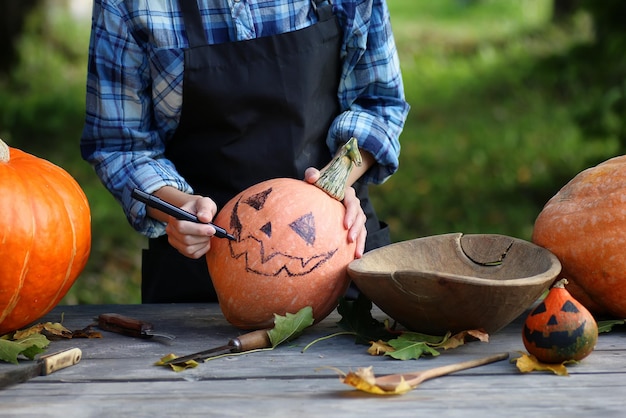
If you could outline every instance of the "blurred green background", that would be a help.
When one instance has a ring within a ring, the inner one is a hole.
[[[544,203],[575,174],[588,167],[623,152],[626,145],[626,38],[621,17],[626,16],[626,1],[614,0],[387,0],[400,56],[407,98],[412,107],[402,138],[401,168],[389,181],[371,191],[380,216],[390,224],[394,241],[450,232],[505,234],[525,239],[531,238],[533,223]],[[0,47],[0,135],[8,144],[49,160],[69,171],[83,187],[92,208],[93,244],[90,262],[61,304],[140,303],[140,251],[146,240],[130,228],[121,210],[81,157],[78,146],[83,121],[85,81],[91,2],[84,0],[25,0],[0,4],[0,29],[4,46]]]

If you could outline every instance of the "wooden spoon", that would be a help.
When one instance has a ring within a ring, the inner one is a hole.
[[[426,370],[407,373],[402,373],[387,375],[375,378],[375,384],[380,388],[386,391],[394,391],[396,387],[400,384],[402,378],[410,387],[414,388],[424,381],[430,379],[459,371],[507,359],[510,353],[501,353],[482,358],[448,365],[434,368]]]

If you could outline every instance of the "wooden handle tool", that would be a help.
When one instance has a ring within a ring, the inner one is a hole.
[[[247,333],[232,339],[225,345],[213,348],[188,355],[168,360],[163,363],[166,364],[172,364],[183,363],[192,360],[203,360],[217,355],[229,353],[235,353],[271,347],[271,342],[269,337],[268,330],[263,329]]]

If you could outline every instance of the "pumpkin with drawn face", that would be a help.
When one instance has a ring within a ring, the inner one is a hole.
[[[527,350],[539,360],[545,363],[560,363],[570,360],[580,360],[589,355],[595,347],[598,337],[598,330],[596,321],[589,311],[575,299],[571,295],[565,288],[566,280],[562,279],[553,286],[544,300],[539,303],[529,314],[525,322],[522,335],[524,344]]]
[[[227,227],[237,240],[213,239],[207,257],[209,271],[218,296],[221,309],[226,319],[234,326],[245,329],[258,329],[272,326],[275,314],[295,313],[307,306],[312,307],[315,322],[325,318],[335,307],[348,286],[347,265],[354,259],[355,243],[348,243],[347,232],[343,225],[345,206],[321,189],[301,180],[281,178],[266,181],[253,186],[240,193],[228,202],[215,218],[215,223]]]

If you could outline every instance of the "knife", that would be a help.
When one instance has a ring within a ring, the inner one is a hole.
[[[175,337],[169,334],[155,332],[151,323],[115,313],[106,313],[104,314],[100,314],[97,318],[97,326],[104,330],[117,333],[128,336],[147,339],[155,337],[161,337],[172,341]]]
[[[235,338],[229,340],[227,344],[184,356],[163,361],[163,365],[184,363],[193,360],[204,360],[217,355],[231,353],[236,353],[258,349],[267,348],[272,346],[267,329],[263,329],[247,333]]]
[[[199,220],[196,216],[161,199],[151,194],[147,193],[135,188],[131,194],[132,197],[140,201],[148,206],[161,211],[177,219],[197,223],[205,223]],[[233,235],[229,233],[224,229],[210,222],[206,223],[210,225],[216,230],[215,236],[219,238],[226,238],[235,241],[236,239]]]
[[[0,389],[8,387],[12,385],[25,382],[33,377],[50,375],[56,371],[69,367],[78,363],[82,356],[82,351],[78,348],[72,348],[40,357],[35,364],[30,364],[26,366],[17,365],[15,369],[0,372]]]

